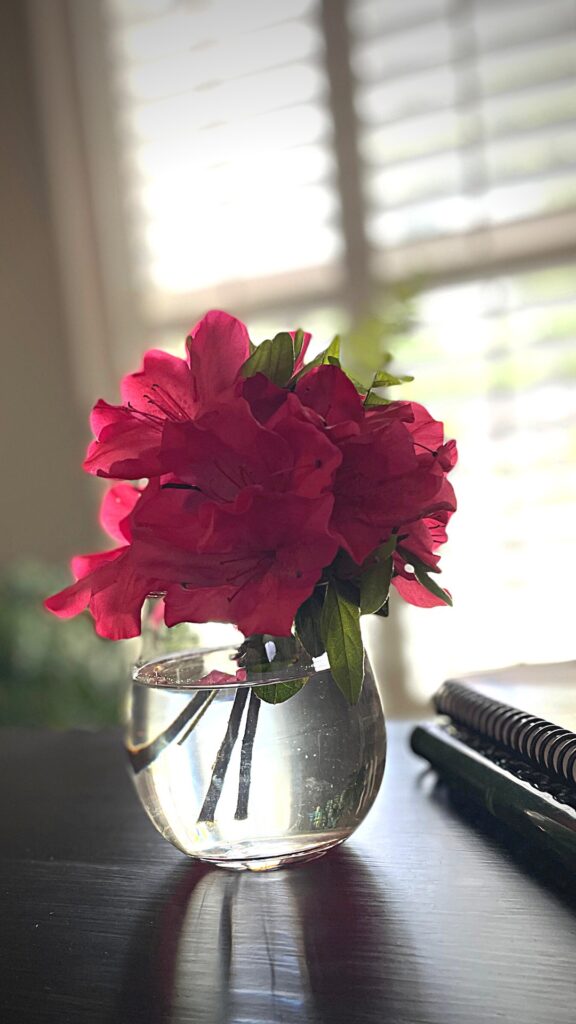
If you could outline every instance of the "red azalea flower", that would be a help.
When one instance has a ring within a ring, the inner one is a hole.
[[[320,417],[332,440],[343,440],[358,433],[360,424],[365,416],[362,400],[354,385],[340,368],[334,365],[325,365],[313,369],[304,375],[297,384],[295,391],[301,402],[312,410]]]
[[[225,313],[212,310],[195,326],[187,340],[187,361],[153,349],[145,355],[142,370],[123,379],[121,387],[122,406],[112,406],[101,400],[94,409],[90,423],[97,439],[89,446],[84,469],[99,476],[136,479],[158,475],[161,471],[158,459],[163,430],[166,422],[184,422],[192,420],[212,401],[233,385],[241,366],[249,356],[249,336],[244,324]]]
[[[365,421],[362,433],[344,442],[341,446],[343,461],[336,475],[334,488],[335,504],[331,527],[343,546],[358,563],[362,563],[371,552],[404,524],[429,514],[443,504],[444,499],[441,495],[443,478],[437,474],[435,463],[430,464],[418,458],[410,432],[400,418],[390,417],[379,420],[375,430]]]
[[[393,402],[387,405],[366,409],[354,386],[341,369],[335,366],[323,366],[309,372],[297,383],[296,394],[320,418],[331,441],[340,447],[343,459],[334,482],[335,502],[331,528],[343,547],[360,565],[376,547],[404,525],[444,509],[455,509],[453,489],[445,484],[444,475],[454,464],[456,455],[454,442],[443,443],[443,425],[433,419],[423,406],[405,402]]]
[[[284,391],[282,404],[276,407],[265,426],[256,420],[246,399],[236,394],[212,407],[193,422],[166,424],[159,459],[163,473],[199,489],[205,497],[220,501],[232,501],[246,486],[261,485],[267,490],[297,493],[313,497],[319,495],[332,484],[334,473],[341,460],[341,453],[309,419],[298,398]]]
[[[86,470],[99,476],[132,479],[149,478],[160,474],[159,449],[165,424],[192,421],[230,389],[237,381],[240,369],[250,355],[250,342],[247,329],[242,322],[224,312],[211,311],[193,328],[186,341],[187,359],[183,360],[161,351],[152,350],[145,354],[141,371],[124,377],[121,386],[122,405],[116,407],[100,399],[94,408],[91,418],[91,426],[96,439],[90,444],[84,464]],[[300,353],[295,363],[295,373],[300,369],[312,335],[305,333]]]
[[[120,484],[112,487],[105,496],[102,504],[100,520],[107,532],[120,542],[120,546],[108,551],[74,557],[72,561],[72,570],[77,582],[44,601],[45,607],[61,618],[69,618],[89,608],[94,618],[97,634],[110,639],[125,639],[139,635],[141,628],[141,608],[148,594],[159,588],[157,582],[142,575],[138,568],[131,545],[131,516],[141,497],[141,491],[129,484]]]
[[[225,505],[204,501],[197,493],[176,489],[164,489],[137,514],[134,523],[134,544],[139,562],[149,574],[165,581],[165,619],[168,626],[183,621],[216,621],[233,622],[247,635],[267,632],[278,636],[290,634],[296,611],[313,590],[324,569],[336,555],[337,543],[327,532],[333,500],[330,494],[314,499],[292,494],[265,493],[258,487],[244,490],[233,503]]]
[[[104,477],[150,478],[144,492],[126,483],[112,488],[104,498],[100,523],[120,544],[110,551],[77,557],[72,562],[76,582],[46,601],[47,608],[64,618],[90,608],[100,635],[116,639],[139,635],[142,603],[150,593],[164,593],[165,623],[216,620],[235,623],[244,633],[290,634],[297,609],[313,590],[341,546],[358,566],[393,533],[398,535],[393,583],[404,598],[414,604],[429,606],[439,603],[409,569],[411,559],[434,570],[438,563],[437,548],[446,540],[446,525],[457,503],[446,475],[456,462],[455,442],[444,442],[442,424],[434,420],[423,406],[401,401],[368,409],[347,375],[335,364],[317,367],[280,389],[261,372],[246,380],[240,372],[251,350],[246,326],[228,314],[212,311],[198,323],[187,340],[186,361],[154,350],[145,355],[142,371],[123,378],[120,407],[99,401],[91,414],[95,439],[87,454],[85,469]],[[301,372],[311,335],[306,334],[294,365],[294,377]]]

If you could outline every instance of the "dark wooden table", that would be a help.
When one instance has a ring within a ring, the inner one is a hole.
[[[0,1018],[2,1024],[171,1022],[201,1024],[221,1022],[280,1022],[466,1024],[504,1021],[508,1024],[573,1024],[576,1020],[576,886],[564,871],[484,817],[454,803],[407,748],[408,727],[392,727],[388,773],[377,806],[350,843],[317,862],[262,876],[207,869],[187,859],[158,836],[139,806],[126,771],[119,733],[60,733],[0,730]]]

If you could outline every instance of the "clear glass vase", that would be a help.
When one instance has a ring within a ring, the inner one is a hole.
[[[127,747],[136,788],[143,806],[162,835],[188,855],[230,869],[262,871],[317,857],[347,839],[367,815],[380,787],[385,764],[386,738],[382,704],[367,657],[361,697],[352,707],[333,682],[326,658],[311,659],[298,644],[297,654],[272,638],[265,643],[266,665],[254,664],[249,641],[236,634],[222,644],[215,642],[229,627],[185,625],[170,629],[154,623],[145,631],[142,655],[134,670],[129,703]],[[307,680],[293,696],[281,703],[269,703],[302,682]]]

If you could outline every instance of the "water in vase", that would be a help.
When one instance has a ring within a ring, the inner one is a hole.
[[[351,707],[337,688],[327,669],[314,670],[304,688],[284,703],[273,705],[258,698],[253,685],[198,685],[198,656],[203,656],[202,678],[218,679],[218,673],[211,674],[210,658],[222,659],[222,651],[173,656],[145,664],[135,674],[131,694],[127,746],[138,794],[154,824],[166,838],[186,853],[230,868],[262,870],[319,855],[347,838],[365,817],[377,794],[383,774],[386,748],[384,720],[378,691],[368,668],[359,702]]]

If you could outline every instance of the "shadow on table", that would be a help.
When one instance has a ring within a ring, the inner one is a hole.
[[[165,892],[155,898],[147,927],[138,927],[131,946],[115,1021],[217,1024],[241,1020],[271,1024],[277,1021],[335,1024],[357,1020],[418,1019],[419,985],[403,931],[373,874],[350,851],[340,849],[317,862],[267,874],[235,873],[195,866],[176,872]]]
[[[464,790],[448,784],[437,776],[432,769],[425,769],[419,778],[419,785],[427,788],[429,798],[447,813],[465,824],[485,843],[498,850],[501,855],[515,864],[536,884],[543,887],[561,900],[563,906],[576,911],[576,893],[573,870],[546,847],[545,839],[540,843],[536,843],[494,817],[481,804],[474,802]]]

